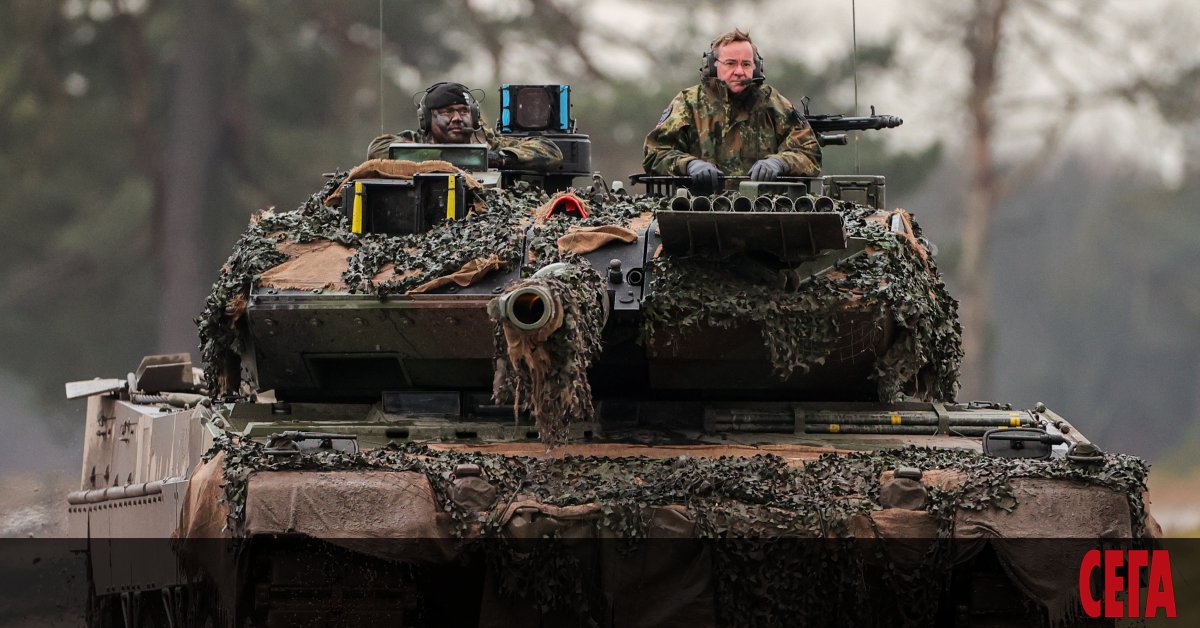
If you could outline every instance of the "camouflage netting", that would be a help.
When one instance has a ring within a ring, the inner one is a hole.
[[[229,525],[236,535],[243,529],[246,489],[252,473],[283,470],[373,470],[414,471],[424,475],[442,509],[449,515],[465,550],[484,540],[509,538],[511,531],[502,515],[513,503],[537,503],[549,508],[595,505],[592,538],[645,539],[650,531],[650,513],[656,508],[680,504],[699,538],[724,540],[709,545],[715,609],[722,625],[791,625],[846,625],[928,625],[953,557],[951,547],[941,543],[917,544],[917,554],[899,561],[885,543],[820,543],[812,553],[796,552],[795,539],[863,537],[883,528],[881,497],[881,475],[898,467],[953,471],[962,481],[928,489],[926,509],[933,539],[955,539],[964,512],[1015,511],[1023,506],[1013,485],[1025,477],[1061,480],[1056,489],[1064,494],[1088,486],[1109,488],[1128,502],[1128,533],[1137,538],[1145,533],[1146,464],[1130,455],[1106,455],[1102,464],[1086,466],[1061,460],[1021,460],[994,458],[970,451],[915,448],[823,456],[800,467],[774,456],[704,458],[592,457],[535,458],[434,450],[415,443],[350,454],[335,451],[291,456],[268,456],[257,442],[221,439],[208,454],[208,459],[224,450],[224,495],[230,506]],[[586,609],[591,584],[565,542],[542,548],[551,554],[532,562],[526,554],[500,551],[506,544],[494,541],[477,547],[492,553],[510,590],[544,609]],[[489,510],[472,510],[455,501],[453,487],[456,466],[466,463],[477,464],[499,497]],[[1038,521],[1042,537],[1055,535],[1059,521]],[[1077,562],[1067,566],[1073,578]]]
[[[954,300],[948,296],[933,261],[914,240],[890,233],[876,210],[842,202],[849,237],[868,239],[870,255],[852,257],[837,270],[807,283],[799,292],[785,292],[745,279],[730,262],[662,257],[654,260],[654,293],[646,302],[646,333],[671,325],[706,324],[724,328],[747,320],[761,325],[764,346],[781,378],[823,363],[845,336],[834,316],[851,306],[874,315],[877,325],[890,316],[900,330],[890,348],[876,359],[874,376],[880,400],[895,400],[905,394],[937,400],[954,400],[960,357],[961,334]],[[552,262],[582,263],[580,258],[559,249],[558,241],[573,228],[624,226],[661,208],[661,199],[628,196],[602,191],[587,192],[590,215],[585,221],[559,215],[543,221],[532,214],[548,200],[544,192],[522,183],[509,190],[481,190],[472,213],[460,220],[443,222],[425,233],[399,236],[350,233],[346,218],[321,202],[333,192],[344,174],[338,172],[323,188],[290,214],[265,211],[253,218],[215,283],[198,323],[209,390],[224,390],[219,374],[235,363],[240,347],[234,331],[251,285],[262,273],[289,259],[279,245],[331,239],[351,250],[341,282],[351,291],[382,295],[408,292],[484,259],[494,259],[501,269],[521,262],[524,277]],[[583,356],[564,346],[552,358],[580,362]],[[521,260],[521,241],[529,228],[529,256]],[[498,390],[507,400],[513,390]]]
[[[523,183],[506,190],[489,189],[478,192],[473,212],[462,219],[440,223],[425,233],[403,236],[352,233],[347,218],[322,203],[345,177],[340,171],[295,211],[278,213],[268,210],[254,216],[216,280],[197,321],[207,386],[215,394],[229,389],[220,379],[243,349],[235,331],[252,284],[266,271],[289,259],[279,248],[280,244],[331,240],[352,249],[342,281],[351,292],[370,293],[381,296],[408,292],[428,282],[454,273],[471,262],[496,256],[502,268],[520,262],[526,277],[548,263],[578,259],[559,251],[555,242],[571,228],[629,224],[632,219],[657,208],[660,201],[602,192],[588,195],[593,211],[587,220],[558,217],[536,222],[532,211],[549,200],[545,192]],[[530,227],[530,259],[522,260],[520,243]]]
[[[402,294],[432,279],[453,273],[472,260],[498,255],[503,267],[518,263],[521,254],[520,244],[528,218],[527,207],[543,202],[546,194],[533,188],[524,186],[511,190],[485,190],[479,193],[476,211],[462,219],[442,222],[423,233],[401,236],[391,236],[384,234],[366,234],[361,236],[343,279],[352,291],[373,293],[377,295]],[[389,264],[396,270],[392,278],[376,284],[375,278]]]
[[[790,292],[757,283],[739,271],[739,260],[659,257],[654,263],[653,295],[644,302],[648,330],[672,326],[686,327],[698,324],[726,328],[746,319],[761,325],[763,340],[777,374],[782,378],[824,363],[846,338],[846,330],[838,329],[837,315],[850,310],[872,313],[875,327],[882,327],[890,316],[900,332],[885,353],[877,357],[873,373],[880,401],[896,401],[906,394],[925,399],[954,400],[958,385],[957,380],[961,356],[961,329],[957,317],[957,303],[947,292],[935,264],[916,241],[921,231],[914,223],[911,239],[893,233],[884,225],[887,214],[862,205],[839,203],[849,237],[868,240],[868,254],[856,256],[840,264],[837,270],[814,278],[797,291]]]
[[[842,202],[848,235],[869,241],[868,253],[843,262],[838,271],[827,273],[790,292],[762,285],[739,274],[737,260],[656,258],[653,271],[653,295],[645,301],[645,332],[651,334],[667,325],[729,327],[748,320],[761,325],[763,341],[780,378],[823,363],[846,336],[835,316],[851,307],[872,316],[877,327],[891,317],[899,330],[891,346],[875,360],[874,371],[879,400],[895,400],[906,394],[928,399],[951,400],[956,393],[961,340],[955,302],[946,292],[935,265],[916,241],[919,226],[908,239],[890,232],[884,224],[887,213]],[[211,392],[234,392],[218,378],[235,367],[241,349],[236,331],[251,286],[262,273],[288,260],[280,245],[330,239],[351,250],[341,281],[349,291],[383,295],[405,293],[485,260],[502,268],[521,262],[523,278],[552,262],[587,263],[560,248],[558,241],[572,229],[643,224],[664,201],[590,189],[584,194],[591,215],[583,220],[558,215],[545,221],[533,213],[549,200],[545,193],[522,182],[510,189],[480,191],[470,216],[441,223],[424,233],[405,236],[351,234],[346,217],[322,204],[345,175],[339,172],[294,212],[262,212],[251,221],[216,281],[198,323],[207,383]],[[581,338],[579,349],[562,342],[550,349],[552,361],[580,373],[598,337]],[[519,399],[510,377],[496,379],[507,387],[496,391],[498,398]],[[528,233],[529,255],[522,260],[520,241]]]
[[[277,245],[282,241],[307,242],[323,239],[349,245],[357,241],[358,236],[350,232],[348,223],[338,212],[323,205],[322,200],[335,189],[345,173],[335,173],[320,190],[312,195],[296,211],[279,213],[268,210],[255,215],[235,246],[205,302],[204,309],[197,321],[202,359],[205,366],[205,385],[214,396],[228,387],[222,379],[224,370],[245,349],[237,335],[237,324],[244,310],[251,285],[261,273],[287,260],[287,256],[278,250]]]

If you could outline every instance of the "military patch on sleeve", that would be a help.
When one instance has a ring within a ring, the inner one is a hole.
[[[660,127],[663,123],[667,120],[671,113],[673,108],[673,103],[666,108],[664,110],[660,118],[656,124],[656,128]]]

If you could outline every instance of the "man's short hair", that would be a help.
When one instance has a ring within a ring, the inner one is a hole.
[[[739,27],[733,30],[725,33],[713,40],[711,47],[712,52],[715,54],[720,47],[739,41],[745,41],[751,45],[754,53],[758,53],[757,48],[747,32],[741,31]]]

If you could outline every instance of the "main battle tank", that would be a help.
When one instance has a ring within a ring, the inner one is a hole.
[[[590,170],[588,141],[567,118],[569,91],[559,86],[505,86],[505,131],[547,134],[563,147],[567,165],[552,173],[488,171],[484,146],[393,145],[391,155],[336,174],[296,211],[256,214],[228,259],[199,319],[203,372],[182,355],[149,357],[127,378],[71,383],[67,395],[88,398],[82,484],[69,498],[72,535],[87,540],[92,592],[91,625],[684,625],[1027,626],[1079,620],[1079,558],[1100,539],[1112,544],[1142,542],[1158,533],[1145,508],[1146,464],[1128,456],[1104,453],[1052,410],[954,401],[961,342],[955,302],[944,290],[931,245],[910,213],[887,207],[884,177],[837,175],[763,183],[728,178],[716,191],[689,190],[686,178],[634,176],[640,195],[598,177],[569,187]],[[896,126],[898,119],[809,116],[827,146],[839,131]]]

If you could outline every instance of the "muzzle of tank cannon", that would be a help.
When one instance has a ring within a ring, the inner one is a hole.
[[[488,306],[497,318],[504,320],[518,329],[525,331],[535,331],[544,327],[555,318],[557,305],[552,293],[540,286],[524,286],[511,291],[499,297]]]
[[[533,332],[543,329],[558,317],[563,306],[555,292],[541,285],[532,284],[519,286],[492,300],[487,307],[487,312],[493,319],[506,321],[517,329],[526,332]],[[532,279],[553,276],[571,266],[561,262],[546,266],[535,273]],[[598,295],[598,305],[602,310],[602,321],[606,321],[610,312],[610,306],[605,295]]]

